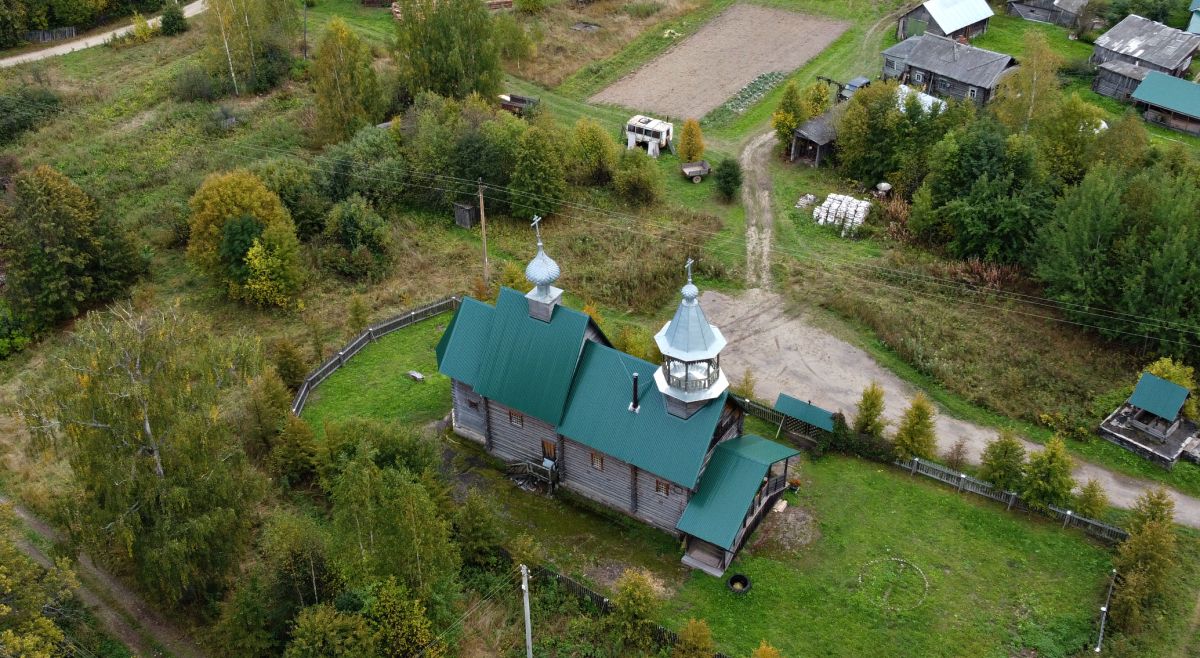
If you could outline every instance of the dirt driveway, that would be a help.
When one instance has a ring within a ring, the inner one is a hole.
[[[701,304],[710,321],[719,327],[729,342],[720,361],[730,381],[737,381],[748,366],[757,378],[756,397],[773,402],[781,391],[833,411],[841,411],[852,418],[862,391],[871,381],[878,381],[885,391],[886,416],[893,430],[917,389],[877,363],[868,353],[813,325],[805,315],[791,316],[785,312],[783,299],[775,293],[759,289],[750,289],[736,297],[710,291],[702,293]],[[1081,483],[1094,478],[1103,485],[1113,505],[1131,508],[1139,495],[1154,484],[1118,474],[1095,465],[1076,460],[1075,479]],[[970,461],[977,463],[987,442],[996,436],[997,430],[940,414],[936,420],[939,451],[946,451],[960,438],[965,439]],[[1178,523],[1200,528],[1200,501],[1173,491]],[[1025,441],[1027,450],[1038,450],[1041,446]]]
[[[725,11],[698,31],[651,62],[592,97],[591,102],[615,104],[662,116],[678,118],[699,118],[720,105],[761,74],[776,71],[785,72],[797,69],[822,51],[848,28],[847,23],[781,10],[752,5],[738,4]]]

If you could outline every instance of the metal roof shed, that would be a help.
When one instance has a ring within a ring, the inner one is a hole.
[[[923,4],[925,8],[946,34],[951,34],[965,27],[994,16],[994,12],[985,0],[929,0]]]
[[[1152,70],[1133,92],[1130,98],[1148,107],[1144,115],[1148,121],[1191,134],[1200,134],[1200,85]]]
[[[774,407],[778,411],[791,417],[829,432],[834,431],[833,413],[814,405],[810,402],[801,401],[786,394],[781,393],[778,397]]]
[[[1187,389],[1174,383],[1156,376],[1148,372],[1144,372],[1138,382],[1129,400],[1129,404],[1149,412],[1161,418],[1172,421],[1178,418],[1181,409],[1189,394]]]

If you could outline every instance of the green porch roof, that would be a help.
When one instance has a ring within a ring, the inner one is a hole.
[[[1129,400],[1129,404],[1149,412],[1159,417],[1172,421],[1176,419],[1189,393],[1187,389],[1174,383],[1156,376],[1148,372],[1144,372],[1138,382]]]
[[[1194,0],[1192,4],[1193,8],[1191,9],[1192,13],[1186,31],[1193,34],[1200,34],[1200,11],[1197,11],[1196,7],[1200,6],[1200,0]]]
[[[830,432],[834,430],[833,413],[807,402],[802,401],[782,393],[778,397],[774,407],[778,411],[809,424]]]
[[[590,319],[587,315],[559,305],[555,306],[549,323],[530,317],[525,296],[510,288],[501,288],[489,334],[481,356],[477,383],[473,386],[479,394],[553,425],[560,423],[576,367],[579,360]]]
[[[1132,99],[1194,118],[1200,118],[1200,85],[1156,71],[1151,71],[1133,92]]]
[[[798,454],[796,450],[754,435],[747,435],[718,444],[705,470],[697,492],[691,499],[677,525],[678,530],[728,550],[733,550],[737,535],[764,477],[773,463]]]
[[[711,401],[686,421],[667,413],[664,400],[654,381],[654,374],[658,366],[589,340],[584,347],[571,394],[558,431],[563,435],[689,489],[695,488],[711,440],[725,404],[726,393]],[[630,412],[633,372],[639,375],[639,413]]]
[[[463,297],[458,310],[445,330],[436,348],[436,352],[439,371],[453,379],[461,381],[473,387],[476,386],[479,367],[492,323],[494,310],[491,306],[469,297]]]

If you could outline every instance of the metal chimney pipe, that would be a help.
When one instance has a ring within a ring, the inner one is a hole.
[[[633,373],[632,386],[632,399],[629,410],[635,413],[639,412],[640,404],[639,406],[638,388],[639,376],[637,372]]]

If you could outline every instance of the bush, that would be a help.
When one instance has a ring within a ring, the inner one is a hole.
[[[25,348],[30,343],[30,338],[27,334],[22,322],[13,313],[5,301],[0,300],[0,360]]]
[[[631,17],[641,19],[650,17],[660,12],[663,7],[662,3],[655,0],[640,0],[626,4],[622,7],[622,11]]]
[[[657,204],[664,194],[664,183],[662,173],[653,159],[639,148],[625,151],[621,156],[615,178],[615,185],[618,193],[624,200],[632,205],[647,206]]]
[[[218,86],[210,74],[203,68],[194,64],[186,64],[177,74],[173,83],[172,96],[177,100],[182,102],[209,101],[215,100],[219,95]]]
[[[894,441],[897,458],[904,461],[914,458],[931,459],[936,455],[936,440],[934,432],[934,421],[935,411],[931,402],[923,393],[918,393],[913,399],[909,408],[905,413],[898,427]]]
[[[162,14],[160,28],[161,33],[165,36],[172,36],[181,34],[187,31],[188,27],[187,21],[183,13],[182,8],[176,0],[168,0],[165,8]]]
[[[716,650],[710,629],[705,620],[689,619],[684,627],[678,634],[678,639],[671,653],[671,658],[711,658]]]
[[[1032,455],[1027,463],[1022,497],[1031,508],[1044,509],[1048,506],[1063,506],[1070,500],[1071,492],[1075,485],[1071,475],[1072,462],[1062,439],[1056,436],[1049,441],[1043,450]]]
[[[1020,491],[1023,485],[1025,469],[1025,450],[1021,443],[1010,430],[1005,430],[994,440],[988,443],[982,455],[979,477],[1004,491]]]
[[[965,439],[959,438],[952,446],[943,457],[945,463],[948,468],[957,471],[961,471],[967,463],[967,447]]]
[[[455,513],[453,519],[454,537],[461,551],[464,562],[468,565],[486,567],[494,565],[498,558],[497,548],[505,541],[505,533],[490,499],[476,489],[471,489]]]
[[[597,185],[605,184],[611,180],[617,165],[619,148],[612,136],[596,121],[588,118],[580,118],[575,125],[572,144],[572,178],[579,183]]]
[[[883,436],[886,423],[881,416],[884,410],[884,392],[878,382],[872,381],[863,391],[858,407],[858,412],[854,418],[853,430],[858,433],[877,438]]]
[[[717,163],[714,172],[714,177],[719,194],[727,202],[733,199],[741,186],[743,177],[740,164],[735,158],[725,158]]]
[[[515,0],[514,6],[518,12],[531,15],[543,13],[547,7],[547,0]]]
[[[682,162],[693,162],[701,160],[704,154],[705,146],[700,125],[695,118],[685,120],[681,135],[678,156]]]
[[[317,469],[317,442],[313,431],[307,422],[289,414],[281,432],[275,437],[269,460],[271,471],[285,488],[290,488],[311,485],[315,480]]]
[[[1094,519],[1101,519],[1108,507],[1109,501],[1104,489],[1096,479],[1089,479],[1076,498],[1074,511],[1079,516]]]
[[[61,101],[58,95],[52,91],[43,87],[22,86],[7,90],[0,95],[0,144],[6,144],[12,141],[22,133],[31,129],[58,112],[61,108]]]
[[[361,196],[354,195],[332,207],[326,220],[323,236],[330,246],[329,266],[341,274],[356,278],[372,275],[382,271],[386,268],[389,259],[387,226],[384,221]]]
[[[630,569],[625,571],[616,583],[616,593],[612,599],[614,621],[621,639],[626,646],[644,650],[650,649],[653,644],[652,632],[655,625],[654,618],[660,605],[647,575],[640,571]]]
[[[251,168],[252,173],[256,174],[270,190],[276,193],[285,207],[290,213],[296,226],[297,235],[302,241],[306,241],[319,234],[323,229],[326,215],[329,211],[330,204],[321,197],[311,167],[301,158],[293,156],[284,156],[255,163]]]
[[[270,358],[280,378],[290,390],[295,391],[302,385],[307,374],[306,364],[295,342],[285,337],[278,339],[272,343],[269,352]]]

